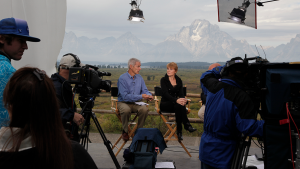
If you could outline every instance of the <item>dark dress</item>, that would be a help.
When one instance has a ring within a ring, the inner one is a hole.
[[[46,166],[40,161],[36,159],[39,159],[37,150],[34,146],[34,148],[30,148],[26,150],[17,152],[6,152],[0,151],[0,168],[3,169],[41,169],[39,168],[48,169],[53,169],[48,166]],[[73,151],[74,165],[74,169],[97,169],[97,167],[95,163],[91,157],[88,153],[81,145],[74,141],[71,141],[72,151]]]
[[[161,79],[162,98],[161,99],[160,110],[163,112],[175,112],[176,121],[177,125],[177,131],[180,132],[182,131],[182,124],[186,125],[189,124],[189,120],[188,120],[186,112],[187,112],[186,107],[181,105],[176,102],[178,98],[185,98],[183,91],[183,87],[182,80],[176,75],[175,74],[176,84],[174,87],[171,83],[167,74],[163,77]]]

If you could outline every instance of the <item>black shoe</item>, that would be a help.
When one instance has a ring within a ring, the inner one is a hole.
[[[189,131],[189,132],[193,132],[197,130],[198,129],[196,129],[191,126],[189,126],[188,129],[185,129]]]
[[[178,139],[179,141],[183,140],[182,133],[183,132],[179,132],[177,133]]]
[[[184,127],[187,131],[192,132],[196,131],[198,129],[193,128],[190,124],[191,123],[186,123],[186,125]]]

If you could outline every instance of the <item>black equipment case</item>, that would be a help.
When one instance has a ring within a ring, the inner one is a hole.
[[[264,132],[264,146],[265,154],[264,161],[265,169],[293,169],[292,163],[287,159],[291,159],[291,152],[290,137],[289,124],[280,124],[280,120],[287,119],[287,114],[286,103],[288,103],[288,107],[295,122],[298,128],[300,127],[300,64],[278,63],[273,64],[268,64],[262,67],[260,74],[261,85],[262,89],[261,98],[262,102],[261,107],[261,114],[265,121]],[[297,157],[296,152],[296,136],[292,136],[293,152],[295,161]],[[292,121],[290,123],[292,131],[293,129],[295,133],[297,133],[296,129]]]

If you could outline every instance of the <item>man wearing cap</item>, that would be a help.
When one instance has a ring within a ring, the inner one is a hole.
[[[25,41],[38,42],[41,40],[34,37],[29,36],[29,29],[26,21],[21,19],[13,18],[5,18],[0,21],[0,127],[8,125],[9,118],[8,113],[3,104],[3,91],[9,79],[16,70],[11,64],[11,60],[15,60],[17,61],[21,59],[24,51],[28,49],[27,42]]]
[[[264,120],[258,121],[257,116],[256,109],[253,102],[248,94],[244,90],[245,85],[244,85],[248,64],[244,62],[242,58],[236,57],[227,62],[225,66],[218,66],[204,73],[201,78],[201,82],[207,89],[207,94],[204,121],[204,126],[203,124],[204,132],[201,138],[199,150],[199,158],[201,162],[201,169],[230,169],[236,147],[238,142],[242,135],[247,136],[263,136],[263,130]]]
[[[78,126],[84,122],[84,119],[82,115],[78,113],[76,113],[76,105],[74,101],[73,93],[71,84],[67,81],[69,78],[69,68],[74,67],[79,67],[83,66],[77,56],[71,53],[67,53],[69,54],[64,55],[61,60],[59,66],[58,73],[53,74],[51,77],[52,81],[53,79],[54,86],[56,90],[56,95],[59,101],[60,106],[60,110],[62,122],[65,128],[68,135],[72,140],[77,141],[79,142],[78,127],[76,126]],[[73,125],[68,122],[72,122],[72,120],[74,125]]]

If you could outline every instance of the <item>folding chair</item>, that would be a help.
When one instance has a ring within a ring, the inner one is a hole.
[[[122,123],[121,116],[119,111],[117,107],[118,101],[119,100],[113,98],[118,96],[118,88],[116,87],[111,87],[111,108],[112,110],[116,115],[121,123]],[[137,117],[137,113],[133,113],[131,114],[135,116],[134,117],[128,124],[128,131],[129,139],[128,141],[132,141],[132,140],[134,136],[134,132],[136,131],[137,127],[137,123],[135,121]],[[126,143],[127,141],[123,141],[122,145],[118,148],[117,145],[120,141],[122,138],[122,133],[121,135],[115,143],[112,148],[113,150],[116,147],[118,150],[115,155],[116,157],[122,149]],[[133,129],[132,127],[133,125]]]
[[[181,141],[182,140],[178,140],[178,137],[176,133],[177,129],[176,119],[174,122],[168,122],[164,116],[175,116],[175,112],[161,112],[160,110],[160,106],[159,102],[160,102],[157,98],[157,96],[162,96],[162,91],[161,87],[156,87],[155,85],[154,89],[155,95],[155,100],[154,98],[155,103],[155,107],[156,111],[160,116],[168,128],[167,132],[163,136],[166,143],[169,141],[178,141],[189,156],[192,157],[191,155],[184,145]],[[188,100],[187,109],[187,114],[190,113],[190,104],[191,100],[190,99],[186,99]],[[186,87],[183,87],[184,95],[185,97],[186,95]]]

